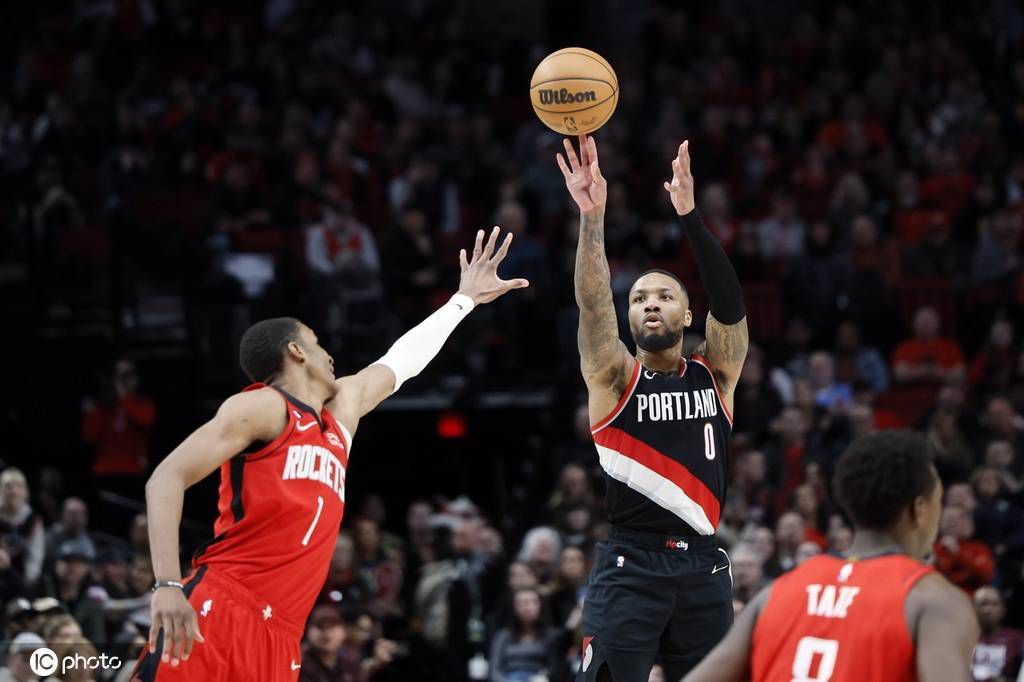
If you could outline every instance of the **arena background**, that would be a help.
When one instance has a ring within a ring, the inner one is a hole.
[[[238,338],[247,325],[266,316],[295,314],[316,329],[342,373],[365,366],[455,290],[458,252],[479,228],[499,224],[518,235],[503,273],[530,278],[532,287],[472,313],[426,372],[361,423],[348,476],[345,535],[357,535],[355,558],[342,556],[331,579],[345,600],[323,599],[345,619],[348,642],[341,658],[376,679],[465,679],[475,653],[487,656],[510,614],[506,576],[528,530],[547,526],[526,544],[512,580],[540,584],[551,629],[547,677],[567,680],[578,660],[572,616],[580,591],[578,570],[559,576],[560,546],[590,548],[604,532],[600,472],[582,413],[572,276],[577,216],[553,158],[561,142],[532,116],[527,93],[530,73],[546,53],[573,44],[596,50],[614,64],[623,90],[617,112],[597,136],[609,189],[607,240],[617,304],[637,274],[652,265],[678,272],[690,288],[695,317],[687,345],[698,343],[707,307],[696,269],[661,187],[678,142],[689,138],[700,210],[729,253],[743,283],[753,346],[737,393],[731,491],[722,536],[733,547],[738,600],[809,552],[841,550],[849,532],[827,495],[831,464],[853,436],[872,429],[911,426],[928,434],[949,492],[937,560],[969,592],[992,583],[1008,601],[1011,624],[1022,627],[1024,392],[1022,237],[1024,209],[1024,13],[1016,3],[589,2],[251,2],[79,1],[4,6],[0,27],[0,296],[6,352],[0,460],[25,472],[34,521],[24,522],[6,486],[0,494],[0,589],[9,641],[41,607],[16,601],[56,595],[73,615],[107,611],[84,630],[100,650],[124,650],[133,628],[145,632],[145,606],[116,613],[109,604],[145,593],[145,546],[138,515],[146,474],[245,381],[236,362]],[[182,534],[184,556],[210,535],[218,485],[215,475],[188,492]],[[73,495],[86,501],[93,556],[59,527],[62,502]],[[417,584],[440,565],[452,570],[434,598],[448,604],[442,619],[417,597]],[[52,571],[58,558],[87,560],[92,574],[62,595]],[[37,526],[50,538],[39,574],[32,537]],[[409,533],[407,511],[420,499],[419,517],[427,529]]]

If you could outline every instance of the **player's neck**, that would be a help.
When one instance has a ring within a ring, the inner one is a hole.
[[[850,549],[846,553],[848,557],[868,558],[884,554],[897,553],[909,554],[907,547],[892,533],[884,531],[856,529]]]
[[[293,377],[285,377],[273,383],[275,387],[287,393],[301,402],[311,407],[319,414],[323,409],[326,397],[316,391],[315,387],[311,382],[301,379]]]
[[[661,373],[679,373],[682,346],[681,342],[671,348],[660,351],[648,351],[638,346],[637,351],[636,358],[645,369]]]

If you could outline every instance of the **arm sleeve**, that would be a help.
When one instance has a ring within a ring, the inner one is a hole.
[[[391,369],[395,376],[395,385],[391,392],[396,392],[405,381],[419,374],[436,355],[457,325],[467,316],[474,306],[473,299],[461,294],[455,294],[449,301],[418,325],[407,332],[396,341],[384,356],[374,363],[384,365]]]
[[[741,286],[734,268],[721,245],[708,229],[701,217],[697,208],[679,218],[695,255],[702,281],[709,296],[711,313],[717,321],[725,325],[731,325],[740,322],[745,316],[745,311]]]

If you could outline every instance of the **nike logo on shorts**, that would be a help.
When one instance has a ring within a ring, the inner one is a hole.
[[[714,567],[711,573],[714,574],[722,570],[729,568],[729,567],[728,563],[727,565]]]

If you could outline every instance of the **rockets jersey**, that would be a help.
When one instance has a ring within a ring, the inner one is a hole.
[[[208,566],[212,571],[236,581],[269,607],[265,613],[297,625],[300,633],[326,578],[344,511],[346,472],[351,445],[350,435],[326,408],[320,414],[280,389],[276,389],[285,399],[288,416],[287,425],[274,441],[239,454],[220,466],[219,515],[214,526],[214,538],[194,554],[193,567]],[[246,391],[264,388],[265,384],[253,384]]]
[[[591,428],[602,468],[607,475],[606,507],[609,523],[631,530],[681,536],[713,535],[718,525],[728,479],[728,440],[732,427],[732,418],[725,407],[708,361],[694,353],[690,359],[681,359],[679,374],[664,374],[645,369],[637,360],[626,390],[611,413]]]
[[[922,577],[934,572],[933,568],[902,554],[890,554],[857,561],[823,555],[816,556],[775,581],[754,629],[751,652],[752,681],[759,682],[802,680],[829,680],[833,682],[860,682],[864,680],[882,680],[900,682],[916,680],[915,646],[906,620],[904,604],[910,591]]]

